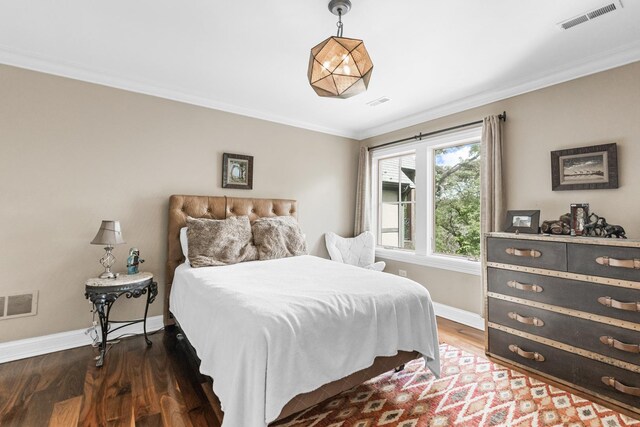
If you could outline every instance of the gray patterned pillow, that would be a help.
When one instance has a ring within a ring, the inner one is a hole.
[[[275,259],[308,254],[307,250],[305,238],[295,218],[288,216],[282,216],[278,217],[261,218],[253,222],[252,229],[254,242],[257,248],[259,260]]]
[[[190,263],[192,267],[219,266],[254,260],[258,260],[256,248],[252,242],[251,226],[247,216],[233,217],[222,220],[187,218],[187,232],[189,248],[188,253]]]

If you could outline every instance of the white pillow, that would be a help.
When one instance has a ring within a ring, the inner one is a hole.
[[[188,240],[187,233],[188,227],[182,227],[180,230],[180,238],[179,236],[182,252],[186,260],[188,260]]]

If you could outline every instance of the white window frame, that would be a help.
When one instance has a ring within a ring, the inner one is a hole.
[[[435,201],[433,165],[435,149],[477,142],[481,141],[482,127],[478,126],[436,136],[394,147],[388,147],[377,150],[372,153],[371,184],[373,208],[371,214],[371,224],[375,226],[376,246],[376,256],[380,258],[470,274],[479,276],[481,272],[481,264],[479,260],[466,259],[462,257],[439,254],[434,253],[434,243],[435,221],[434,211]],[[385,158],[400,156],[416,153],[416,212],[415,251],[396,248],[385,248],[377,245],[378,231],[378,220],[380,207],[379,194],[380,183],[378,173],[378,161]]]

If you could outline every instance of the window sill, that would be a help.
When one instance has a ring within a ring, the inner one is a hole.
[[[402,262],[447,270],[480,276],[481,274],[481,262],[475,261],[453,257],[434,255],[418,255],[414,253],[397,250],[380,248],[376,248],[376,257],[384,259]]]

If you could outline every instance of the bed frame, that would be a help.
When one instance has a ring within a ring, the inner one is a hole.
[[[186,226],[186,220],[188,216],[195,218],[224,219],[234,216],[248,216],[251,222],[263,217],[282,216],[291,216],[297,219],[297,204],[296,200],[277,199],[235,198],[223,196],[207,196],[171,195],[169,203],[169,217],[168,228],[166,280],[164,307],[164,320],[165,326],[175,325],[176,321],[170,311],[169,300],[175,268],[185,261],[179,241],[180,229]],[[278,418],[280,420],[312,406],[381,374],[420,356],[417,352],[399,351],[397,355],[389,357],[377,357],[371,366],[339,380],[327,384],[313,391],[301,394],[295,397],[285,405]]]

